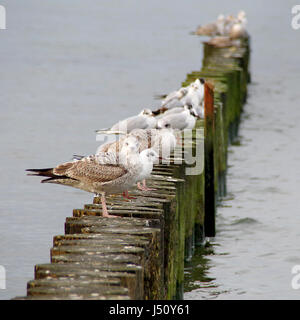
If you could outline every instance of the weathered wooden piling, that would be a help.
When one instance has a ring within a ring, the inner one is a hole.
[[[27,283],[27,296],[14,299],[183,299],[184,262],[192,257],[195,246],[203,243],[205,237],[215,236],[216,203],[226,192],[227,146],[237,138],[240,115],[247,96],[247,84],[250,80],[249,65],[250,52],[248,39],[242,39],[239,47],[216,48],[205,42],[202,70],[189,73],[182,85],[186,86],[198,78],[205,78],[205,119],[197,121],[190,145],[184,144],[178,147],[170,164],[157,164],[147,185],[157,190],[149,192],[135,190],[130,194],[136,198],[126,202],[121,195],[107,196],[107,206],[109,211],[120,218],[111,219],[102,217],[102,206],[99,198],[94,198],[94,202],[73,210],[73,217],[66,217],[65,234],[54,236],[50,263],[35,265],[35,279]],[[176,154],[182,156],[182,150],[187,151],[190,146],[193,155],[197,154],[196,160],[199,167],[195,173],[190,175],[196,163],[177,163]]]
[[[205,168],[205,208],[204,225],[205,235],[209,237],[215,236],[215,214],[216,209],[215,178],[215,157],[214,153],[215,139],[215,118],[214,101],[213,86],[207,82],[204,85],[204,113],[205,141],[205,150],[204,154]]]

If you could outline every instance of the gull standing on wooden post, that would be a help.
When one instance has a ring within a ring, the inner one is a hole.
[[[127,137],[133,136],[138,140],[140,144],[139,151],[140,153],[147,149],[151,148],[159,155],[159,159],[165,159],[169,158],[171,153],[174,149],[178,141],[179,137],[178,132],[172,129],[134,129],[130,133],[116,141],[104,144],[99,147],[97,151],[98,155],[103,154],[102,160],[103,162],[107,158],[107,154],[115,154],[117,155]],[[149,188],[147,188],[145,178],[142,181],[142,187],[140,183],[137,184],[138,189],[145,191],[149,191]],[[78,156],[76,157],[82,158],[82,156]]]
[[[41,181],[43,183],[52,183],[59,184],[76,188],[99,195],[101,195],[101,201],[102,205],[103,217],[115,217],[108,213],[106,205],[105,195],[118,193],[129,190],[136,184],[143,169],[143,164],[138,153],[139,143],[137,139],[133,137],[128,137],[124,143],[121,151],[120,152],[120,163],[101,163],[102,158],[97,155],[88,156],[81,159],[61,164],[54,168],[38,169],[28,169],[25,171],[30,171],[32,176],[42,176],[48,178]]]

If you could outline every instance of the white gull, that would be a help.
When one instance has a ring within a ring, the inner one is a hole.
[[[205,80],[202,78],[200,78],[191,83],[189,86],[180,88],[178,91],[171,92],[164,100],[162,100],[160,109],[153,113],[158,114],[156,118],[158,119],[163,116],[166,112],[170,113],[183,111],[179,109],[182,108],[186,105],[191,105],[195,108],[199,108],[203,104],[204,96],[204,86]],[[174,111],[170,111],[174,109]]]
[[[156,126],[156,120],[151,110],[149,109],[143,109],[138,115],[132,116],[123,120],[118,121],[117,123],[112,126],[109,130],[110,131],[114,132],[114,131],[126,133],[130,133],[132,130],[137,128],[142,129],[155,128]],[[102,130],[97,130],[96,133],[100,133],[104,131]]]
[[[164,116],[157,121],[157,127],[162,129],[163,128],[170,128],[182,130],[186,129],[190,129],[194,128],[196,120],[196,114],[192,106],[189,106],[185,105],[182,111],[177,113],[171,114]]]

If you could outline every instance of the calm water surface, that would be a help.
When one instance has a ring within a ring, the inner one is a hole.
[[[220,202],[217,215],[217,236],[210,240],[211,247],[199,250],[192,263],[187,267],[185,299],[300,299],[300,291],[292,288],[291,283],[293,276],[291,272],[294,265],[300,265],[300,215],[299,193],[300,171],[300,139],[299,130],[300,112],[299,103],[300,99],[299,82],[300,60],[299,55],[300,33],[291,30],[285,11],[288,7],[287,3],[280,5],[282,13],[277,16],[275,8],[270,9],[273,24],[266,18],[265,22],[256,21],[259,32],[252,34],[252,77],[253,82],[249,88],[249,97],[242,120],[238,141],[229,148],[228,191],[227,197]]]
[[[111,125],[118,120],[136,113],[143,107],[155,107],[159,104],[152,96],[178,88],[188,72],[201,69],[202,47],[200,40],[188,34],[199,24],[214,19],[218,13],[235,13],[242,8],[247,11],[253,48],[251,67],[253,79],[240,133],[240,146],[231,147],[228,176],[228,196],[218,211],[216,239],[211,239],[210,255],[200,255],[200,268],[210,281],[198,284],[202,277],[191,279],[189,288],[195,288],[185,294],[185,299],[220,298],[299,298],[300,292],[290,287],[292,265],[300,264],[300,255],[296,250],[300,242],[298,189],[299,171],[299,142],[298,127],[300,112],[297,103],[299,99],[299,31],[292,30],[290,26],[292,1],[239,2],[229,1],[221,5],[219,1],[188,1],[185,5],[180,1],[116,1],[102,2],[73,0],[71,6],[69,1],[2,0],[7,12],[7,30],[0,30],[1,81],[0,92],[1,105],[0,126],[1,163],[0,170],[0,264],[6,268],[6,290],[0,290],[0,300],[26,294],[26,282],[33,278],[34,264],[49,262],[49,252],[54,234],[63,234],[64,218],[72,215],[72,209],[91,201],[92,195],[80,191],[53,185],[40,185],[39,179],[25,176],[25,168],[48,167],[70,159],[74,153],[91,154],[98,147],[93,130]]]

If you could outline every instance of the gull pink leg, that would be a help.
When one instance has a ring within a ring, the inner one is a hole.
[[[148,188],[146,184],[146,180],[145,179],[141,182],[143,182],[143,186],[142,186],[144,191],[154,191],[158,189],[153,188]]]
[[[126,199],[136,199],[136,197],[129,196],[128,190],[123,192],[123,197]]]
[[[137,188],[140,190],[144,191],[143,185],[142,187],[140,182],[137,183]]]
[[[111,218],[115,218],[118,216],[111,215],[108,213],[106,204],[105,193],[102,193],[101,196],[102,212],[102,216],[105,217]]]

